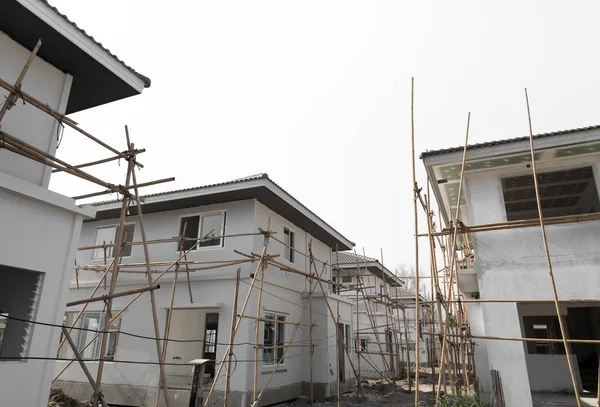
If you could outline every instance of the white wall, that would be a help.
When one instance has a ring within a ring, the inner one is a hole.
[[[480,294],[481,299],[554,299],[540,229],[533,227],[477,233],[473,235],[476,252],[475,268],[478,274]],[[596,243],[600,237],[599,221],[547,226],[546,230],[558,295],[562,299],[596,298],[600,275],[589,271],[600,266],[600,259]],[[505,394],[510,405],[531,405],[529,384],[533,374],[545,371],[536,367],[527,374],[524,346],[519,342],[487,341],[489,369],[499,369]],[[481,224],[507,221],[500,178],[511,175],[530,174],[532,170],[524,168],[499,171],[485,171],[466,174],[466,190],[471,224]],[[483,304],[483,315],[486,335],[511,336],[519,337],[522,333],[515,304]],[[598,156],[593,155],[567,160],[542,163],[538,166],[538,172],[592,165],[598,189]],[[536,380],[532,382],[531,390],[536,386]],[[527,358],[527,362],[538,358]],[[477,371],[480,376],[486,372]],[[554,374],[547,370],[547,376]]]
[[[24,105],[20,99],[15,106],[6,114],[2,121],[2,130],[13,136],[17,137],[43,151],[54,154],[56,150],[57,137],[56,136],[57,124],[56,120],[29,104]],[[57,112],[64,113],[68,99],[72,81],[71,75],[66,74],[37,57],[31,65],[22,84],[23,91],[28,93],[39,100],[51,106]],[[50,179],[51,169],[33,161],[17,155],[0,148],[0,171],[25,180],[34,184],[47,188]],[[0,53],[3,57],[0,61],[0,78],[14,84],[28,59],[30,51],[24,48],[0,31]],[[0,101],[4,102],[5,98],[9,93],[5,89],[0,89]]]

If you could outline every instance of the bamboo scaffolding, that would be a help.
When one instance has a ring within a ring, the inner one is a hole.
[[[232,308],[232,318],[229,343],[228,347],[227,358],[227,371],[225,388],[224,401],[224,407],[229,407],[229,399],[230,385],[232,373],[232,362],[234,342],[235,330],[237,319],[237,309],[239,292],[239,288],[241,268],[238,268],[236,275],[236,283],[234,293],[234,300]]]
[[[160,288],[161,285],[155,284],[147,287],[136,289],[129,290],[112,294],[113,295],[104,295],[96,297],[92,297],[87,299],[78,300],[67,303],[66,306],[68,307],[100,301],[105,301],[109,299],[112,299],[144,292],[155,290]]]
[[[339,328],[340,324],[339,301],[336,301],[336,313],[337,317],[335,321],[337,327],[336,332],[337,332],[336,337],[336,366],[337,372],[336,377],[337,375],[337,406],[340,407],[341,403],[341,378],[340,359],[339,355],[340,355],[339,349],[341,345],[340,330]]]

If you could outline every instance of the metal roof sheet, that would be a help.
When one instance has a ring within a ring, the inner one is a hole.
[[[523,137],[520,137],[486,142],[473,144],[467,146],[467,150],[471,150],[488,147],[526,141],[530,140],[528,135]],[[570,134],[572,133],[593,130],[600,129],[600,125],[599,125],[585,127],[558,131],[533,135],[534,139],[539,139],[553,136]],[[426,151],[421,153],[420,157],[421,159],[432,156],[460,152],[464,150],[464,146],[458,146],[460,147],[455,147],[437,150]]]

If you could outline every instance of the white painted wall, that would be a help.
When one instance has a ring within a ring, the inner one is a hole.
[[[17,137],[43,151],[54,154],[56,150],[57,136],[57,122],[51,117],[29,104],[24,105],[21,100],[7,113],[2,121],[2,130],[13,136]],[[35,58],[24,79],[22,85],[23,90],[50,106],[59,113],[64,113],[68,99],[72,81],[72,76],[61,71],[39,58]],[[43,187],[47,188],[50,180],[51,168],[2,149],[0,149],[0,171]],[[0,78],[12,83],[16,81],[31,52],[15,42],[7,35],[0,31],[0,53],[3,57],[0,61]],[[9,92],[1,88],[0,93],[0,100],[4,101]]]
[[[478,233],[473,235],[476,252],[475,268],[478,274],[481,299],[553,299],[552,290],[540,230],[534,227]],[[600,237],[599,221],[573,224],[547,226],[546,230],[559,299],[595,298],[600,281],[600,275],[589,271],[600,266],[600,259],[596,243]],[[537,387],[537,380],[530,385],[533,373],[544,372],[543,366],[534,365],[537,357],[527,358],[523,345],[517,342],[497,341],[487,341],[489,368],[499,370],[508,406],[531,406],[530,390]],[[493,170],[466,174],[465,184],[471,224],[480,224],[506,221],[506,216],[500,178],[511,175],[530,174],[532,170],[525,168],[511,168],[501,171]],[[482,305],[485,335],[512,336],[518,337],[524,334],[520,328],[517,310],[514,304],[495,304]],[[597,189],[599,156],[593,155],[565,160],[540,163],[538,172],[591,165],[594,170]],[[529,375],[526,362],[534,362]],[[563,385],[557,385],[554,390],[563,390]],[[481,376],[485,373],[479,370],[477,374]],[[483,362],[477,361],[478,365],[484,366]],[[548,376],[554,374],[546,370]],[[478,358],[483,354],[477,351]]]
[[[5,265],[44,273],[43,285],[35,320],[57,324],[62,323],[70,275],[69,271],[74,260],[76,246],[83,218],[93,216],[95,211],[89,208],[78,208],[71,199],[47,190],[51,169],[1,149],[0,154],[0,222],[3,226],[0,230],[0,261]],[[28,360],[23,362],[0,361],[0,391],[5,405],[46,406],[54,367],[54,361]],[[2,130],[29,143],[42,150],[54,154],[56,147],[56,121],[29,105],[25,106],[20,102],[7,113],[2,122]],[[62,113],[66,109],[72,77],[36,57],[23,82],[22,89],[48,104],[55,110]],[[31,53],[0,32],[0,78],[14,83]],[[55,328],[38,325],[33,328],[28,357],[54,358],[60,332]],[[4,100],[8,92],[1,90],[0,100]]]

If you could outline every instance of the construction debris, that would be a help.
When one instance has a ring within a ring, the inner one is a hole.
[[[90,402],[88,401],[86,402],[77,400],[71,397],[64,393],[62,389],[58,388],[59,389],[52,389],[50,395],[48,403],[48,407],[90,407]]]

